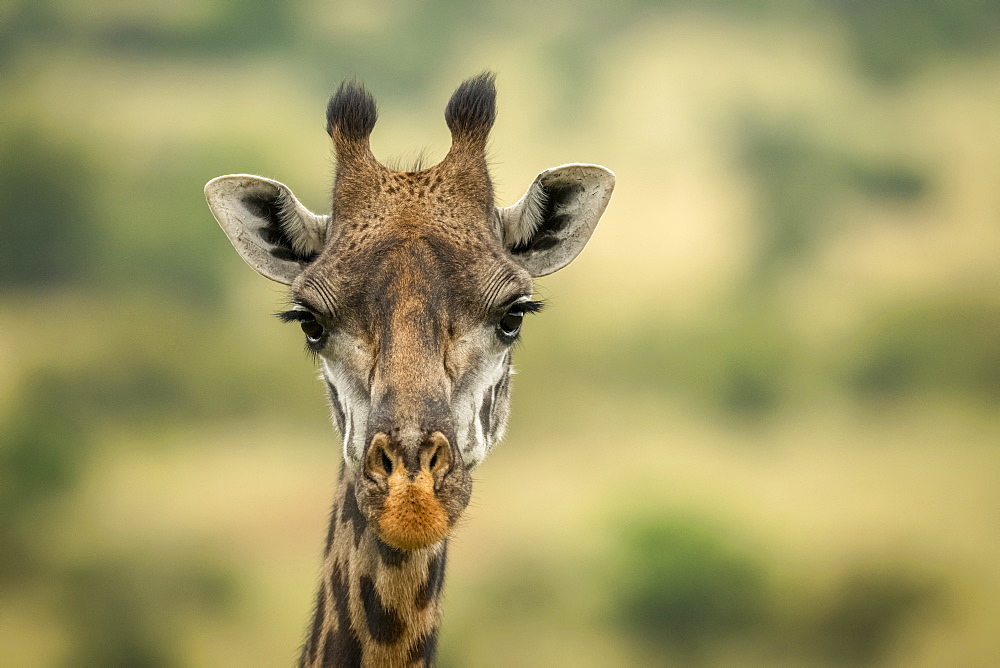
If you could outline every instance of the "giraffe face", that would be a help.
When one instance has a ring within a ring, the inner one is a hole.
[[[445,538],[470,500],[472,471],[502,436],[510,408],[511,348],[519,337],[524,316],[540,308],[532,298],[532,279],[565,266],[582,250],[610,197],[614,175],[595,165],[570,165],[543,172],[516,206],[497,209],[483,151],[495,113],[492,78],[484,75],[463,83],[450,101],[445,115],[453,135],[453,146],[441,164],[416,172],[393,172],[375,161],[367,138],[375,121],[374,100],[359,85],[344,84],[328,105],[328,128],[339,160],[330,216],[312,215],[281,183],[245,175],[219,177],[205,187],[211,209],[243,258],[262,274],[290,286],[293,308],[280,317],[300,324],[309,349],[317,355],[333,418],[342,436],[345,467],[352,476],[359,509],[385,542],[403,551],[427,546]]]
[[[511,348],[519,335],[523,315],[539,307],[531,299],[531,281],[522,271],[499,258],[490,273],[503,275],[496,295],[486,295],[477,284],[476,272],[442,267],[427,239],[408,241],[350,281],[352,288],[344,290],[347,298],[332,309],[318,305],[316,285],[321,279],[306,275],[296,290],[294,318],[304,314],[307,328],[314,321],[323,332],[306,343],[319,354],[322,375],[329,392],[333,415],[344,439],[344,459],[351,468],[360,466],[373,437],[379,433],[394,434],[443,432],[456,448],[455,457],[470,469],[479,463],[502,434],[508,411]],[[414,264],[398,264],[404,257]]]
[[[531,278],[489,234],[469,234],[462,243],[450,238],[450,230],[458,221],[440,224],[441,216],[428,215],[417,224],[406,224],[390,215],[378,227],[346,221],[321,255],[292,283],[295,308],[284,316],[301,322],[308,345],[318,356],[334,419],[342,436],[344,461],[355,474],[358,505],[370,523],[380,527],[383,540],[400,549],[412,549],[441,540],[460,515],[471,494],[470,472],[502,436],[510,405],[511,348],[520,334],[522,317],[538,307],[531,299]],[[470,246],[475,247],[476,262],[463,261]]]

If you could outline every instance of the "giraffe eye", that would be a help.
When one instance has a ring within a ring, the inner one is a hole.
[[[520,303],[511,308],[500,321],[498,325],[498,332],[502,340],[509,342],[516,338],[520,330],[524,314],[524,310],[522,309]]]
[[[309,313],[308,317],[302,317],[300,320],[300,326],[307,339],[307,341],[314,344],[319,342],[322,338],[325,331],[322,325],[317,322],[313,316]]]
[[[308,343],[314,345],[320,342],[325,334],[325,329],[316,319],[312,312],[303,308],[297,308],[289,311],[278,313],[277,317],[284,322],[297,322],[305,335]]]
[[[523,319],[526,314],[538,312],[542,309],[543,303],[539,301],[531,301],[526,294],[507,307],[506,313],[502,316],[496,326],[496,333],[501,342],[507,345],[511,345],[517,340],[522,324]]]

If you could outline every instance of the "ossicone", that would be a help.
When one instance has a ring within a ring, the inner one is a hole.
[[[328,102],[327,111],[327,132],[334,141],[360,142],[366,145],[377,119],[377,106],[371,93],[357,80],[345,80]]]
[[[495,74],[491,72],[484,72],[463,82],[452,96],[445,109],[445,118],[453,138],[453,144],[476,143],[484,146],[496,117],[496,99]]]

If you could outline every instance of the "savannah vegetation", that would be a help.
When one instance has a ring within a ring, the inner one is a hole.
[[[281,180],[314,210],[325,211],[332,171],[323,122],[325,99],[346,75],[362,78],[382,104],[372,146],[381,159],[441,158],[449,143],[442,108],[457,82],[485,68],[497,69],[500,101],[491,149],[499,204],[511,204],[540,169],[570,161],[603,163],[619,176],[614,198],[589,247],[570,269],[538,282],[549,308],[524,328],[509,437],[477,472],[474,502],[452,542],[440,652],[443,666],[734,664],[989,665],[1000,655],[1000,270],[1000,4],[922,0],[904,3],[820,0],[511,3],[174,0],[148,3],[9,0],[0,9],[0,665],[286,665],[293,660],[307,620],[340,450],[299,332],[269,316],[284,305],[281,291],[242,265],[201,197],[204,182],[222,173],[251,172]]]

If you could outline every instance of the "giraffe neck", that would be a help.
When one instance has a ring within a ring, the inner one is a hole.
[[[356,503],[352,475],[342,469],[329,524],[322,575],[317,597],[315,614],[300,661],[300,666],[430,666],[434,659],[440,615],[439,599],[444,577],[447,541],[422,549],[408,552],[397,550],[382,542],[368,526]]]

